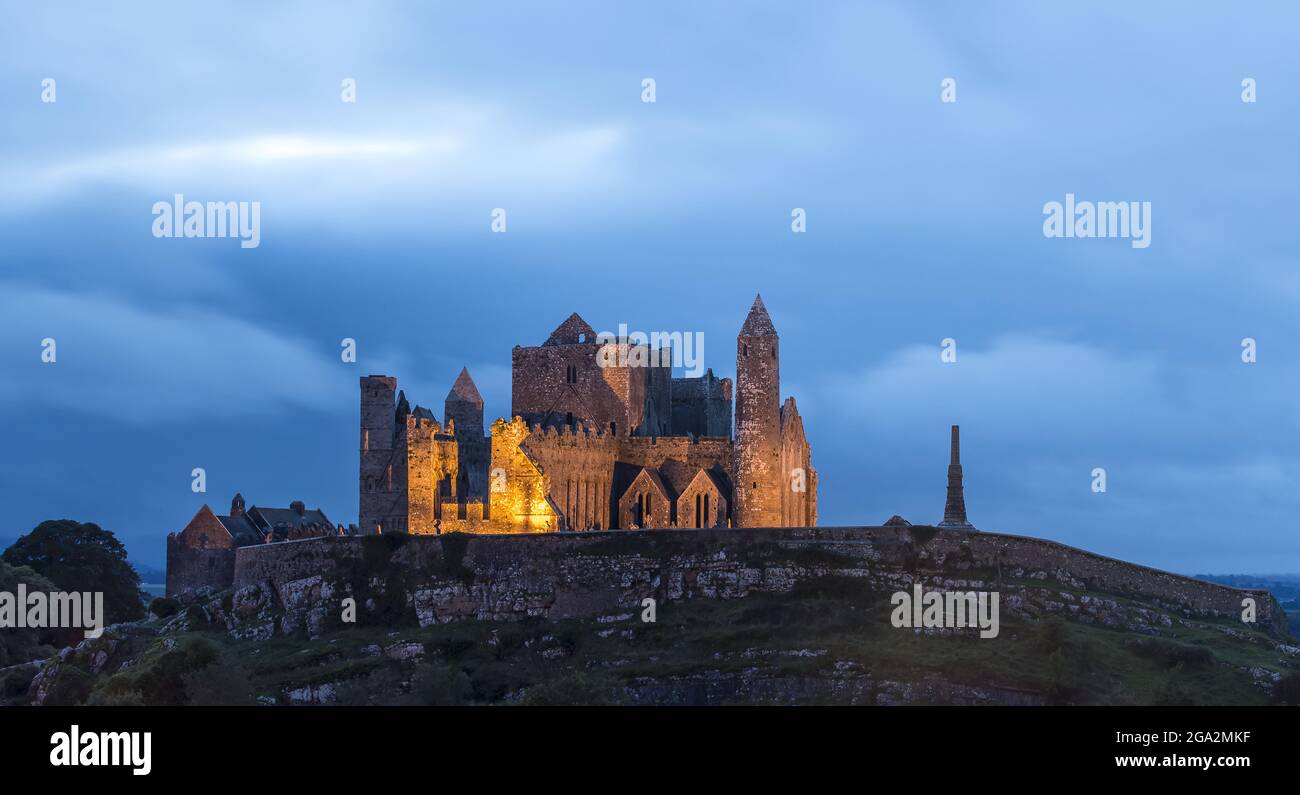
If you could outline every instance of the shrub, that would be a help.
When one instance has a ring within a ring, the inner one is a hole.
[[[84,704],[91,691],[93,684],[93,677],[87,672],[76,666],[65,663],[59,669],[53,679],[48,685],[44,704],[50,706],[78,706]]]
[[[253,689],[248,673],[242,666],[228,661],[219,661],[182,675],[181,679],[190,705],[201,706],[224,706],[247,705],[252,703]]]
[[[148,610],[152,614],[161,618],[167,618],[176,614],[180,609],[180,604],[178,600],[168,597],[157,597],[150,602]]]
[[[417,669],[412,681],[409,703],[421,706],[454,706],[469,703],[473,696],[473,688],[469,678],[460,668],[444,665],[421,665]]]
[[[1146,637],[1127,642],[1126,647],[1133,654],[1153,661],[1167,668],[1181,667],[1187,669],[1198,669],[1210,666],[1214,661],[1214,653],[1205,647],[1191,645],[1156,637]]]
[[[135,676],[129,686],[125,683],[121,686],[139,690],[147,705],[185,705],[188,700],[185,687],[185,675],[208,666],[218,658],[217,649],[208,641],[202,638],[193,638],[160,655]]]
[[[144,706],[145,702],[139,690],[105,690],[94,692],[87,701],[87,705],[98,706]]]
[[[1281,677],[1274,685],[1273,698],[1276,703],[1292,706],[1300,706],[1300,671],[1292,670]]]
[[[602,676],[579,672],[574,672],[528,688],[522,701],[524,705],[541,706],[608,705],[618,702],[616,692],[609,680]]]
[[[1068,629],[1066,622],[1061,617],[1054,615],[1046,615],[1040,621],[1036,630],[1034,642],[1037,647],[1043,651],[1049,653],[1062,649],[1065,645]]]

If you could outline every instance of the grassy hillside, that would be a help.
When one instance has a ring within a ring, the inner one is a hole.
[[[638,615],[603,616],[592,620],[494,622],[358,627],[331,632],[313,640],[279,636],[265,640],[234,640],[221,628],[206,626],[198,606],[87,642],[64,660],[53,659],[31,693],[31,667],[0,671],[6,701],[23,704],[38,696],[46,703],[593,703],[698,703],[881,704],[908,703],[1259,704],[1294,698],[1296,654],[1264,633],[1229,620],[1179,620],[1156,636],[1103,628],[1048,616],[1031,621],[1004,610],[998,639],[922,633],[891,627],[888,594],[868,591],[862,579],[831,577],[801,584],[790,594],[755,594],[732,600],[697,599],[660,605],[656,624],[643,623]]]

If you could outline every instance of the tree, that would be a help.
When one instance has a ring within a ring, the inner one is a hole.
[[[50,656],[55,650],[46,644],[50,635],[36,628],[7,627],[0,630],[0,668]],[[29,568],[11,566],[0,560],[0,591],[16,595],[19,584],[23,584],[28,592],[48,592],[56,589],[53,583]]]
[[[64,591],[104,593],[104,625],[144,618],[145,611],[139,576],[126,560],[126,550],[113,534],[94,524],[62,519],[41,522],[31,533],[21,536],[0,558],[10,566],[26,566]]]

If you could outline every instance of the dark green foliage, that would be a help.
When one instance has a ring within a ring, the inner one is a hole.
[[[146,705],[184,705],[189,701],[186,689],[186,675],[209,666],[218,658],[218,651],[212,643],[202,637],[184,637],[174,648],[140,664],[140,670],[132,669],[109,680],[109,694],[115,693],[119,695],[130,690],[139,691]]]
[[[1048,654],[1062,648],[1066,641],[1067,627],[1066,622],[1060,617],[1056,615],[1046,615],[1040,621],[1035,633],[1035,641],[1040,650]]]
[[[1069,661],[1066,657],[1064,648],[1057,648],[1049,654],[1047,659],[1048,669],[1048,681],[1044,696],[1049,704],[1072,704],[1079,691],[1081,683]]]
[[[230,659],[221,659],[199,669],[183,674],[181,678],[190,705],[201,706],[246,705],[253,703],[253,690],[248,671],[241,665]]]
[[[134,690],[127,690],[121,691],[95,690],[86,701],[87,706],[145,706],[145,702],[141,692]]]
[[[105,625],[144,618],[144,594],[140,589],[139,574],[126,562],[126,550],[113,534],[94,524],[64,519],[41,522],[31,533],[21,536],[3,555],[3,561],[13,566],[26,566],[43,576],[63,591],[100,592],[104,594]],[[70,644],[81,631],[73,629],[65,640]]]
[[[583,672],[571,672],[527,689],[522,700],[523,704],[533,706],[611,705],[617,703],[619,699],[615,688],[608,678],[600,675]]]
[[[5,627],[0,629],[0,668],[47,657],[54,652],[53,643],[61,638],[65,631],[28,628]],[[18,584],[24,584],[29,592],[35,591],[48,592],[58,590],[54,584],[30,568],[23,566],[11,566],[0,559],[0,591],[17,595]]]
[[[403,682],[403,678],[399,669],[390,664],[370,671],[364,675],[347,681],[338,688],[335,695],[335,703],[344,706],[390,705],[395,704]]]
[[[1159,706],[1195,706],[1197,702],[1195,696],[1183,683],[1180,676],[1183,672],[1183,663],[1177,663],[1154,698],[1154,705]]]
[[[75,706],[83,704],[89,695],[94,684],[94,678],[83,669],[75,665],[64,663],[58,668],[58,673],[49,684],[44,704],[51,706]]]
[[[30,685],[39,669],[35,664],[12,666],[0,671],[0,705],[28,704],[27,693]]]
[[[1214,654],[1210,649],[1200,646],[1194,646],[1157,637],[1147,637],[1129,641],[1125,647],[1135,655],[1149,659],[1166,668],[1174,668],[1190,670],[1206,668],[1214,663]]]
[[[1300,706],[1300,671],[1292,670],[1285,674],[1274,684],[1273,699],[1275,703],[1291,706]]]
[[[410,704],[421,706],[454,706],[470,703],[473,696],[473,686],[468,676],[457,667],[445,665],[420,665],[412,678],[411,688],[408,700]]]
[[[176,599],[168,597],[157,597],[151,601],[148,608],[150,613],[161,618],[167,618],[176,614],[180,608],[180,604]]]

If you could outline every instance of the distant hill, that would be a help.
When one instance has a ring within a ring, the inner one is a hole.
[[[131,562],[132,566],[140,576],[142,583],[161,583],[165,582],[166,574],[166,570],[132,561]]]

